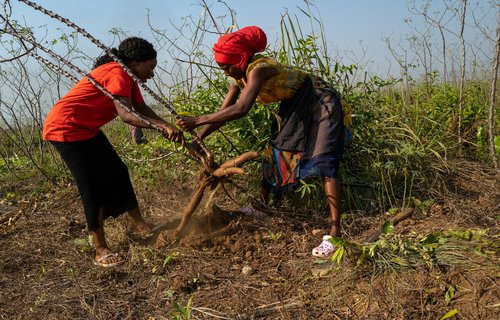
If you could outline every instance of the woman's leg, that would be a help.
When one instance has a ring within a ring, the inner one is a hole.
[[[99,228],[90,231],[92,238],[93,244],[96,250],[95,259],[96,264],[102,265],[104,266],[121,264],[123,262],[123,258],[115,254],[108,246],[105,239],[104,228],[103,210],[104,209],[100,208],[99,213]]]
[[[270,193],[271,192],[268,185],[267,184],[264,180],[262,180],[261,185],[261,200],[262,200],[264,204],[269,205]]]
[[[341,218],[341,186],[340,179],[334,178],[325,177],[325,183],[324,181],[325,188],[325,192],[329,208],[331,220],[332,225],[329,234],[330,236],[341,237],[341,226],[340,222]]]
[[[134,226],[137,232],[142,235],[146,235],[152,232],[152,228],[144,219],[138,207],[137,207],[128,211],[128,215]]]
[[[330,258],[337,248],[331,243],[331,237],[341,237],[341,226],[340,222],[341,216],[341,186],[339,178],[333,178],[325,177],[324,188],[325,186],[325,192],[329,208],[331,221],[331,227],[328,235],[323,236],[321,244],[312,250],[312,255],[317,257],[326,258]]]

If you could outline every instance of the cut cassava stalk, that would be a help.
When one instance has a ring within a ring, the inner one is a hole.
[[[211,180],[210,176],[206,175],[206,173],[202,171],[199,176],[199,183],[191,197],[190,201],[188,205],[184,210],[181,221],[176,229],[175,236],[179,237],[182,231],[183,231],[195,210],[196,210],[204,195],[205,188],[211,184]]]
[[[214,171],[213,175],[218,178],[221,178],[225,176],[236,174],[244,174],[244,170],[242,168],[234,167],[229,167],[225,168],[220,168]]]
[[[221,168],[238,167],[251,160],[257,157],[258,153],[253,151],[249,151],[233,159],[227,161],[223,163],[220,167]]]

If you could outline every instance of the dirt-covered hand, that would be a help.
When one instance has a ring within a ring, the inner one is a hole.
[[[186,131],[190,131],[194,129],[198,126],[196,123],[196,117],[181,116],[176,122],[176,124],[184,130]]]
[[[183,144],[185,143],[184,137],[181,131],[179,130],[175,127],[171,125],[164,125],[162,128],[162,133],[164,137],[172,141],[177,142]]]

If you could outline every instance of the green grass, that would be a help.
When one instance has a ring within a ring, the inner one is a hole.
[[[457,141],[457,108],[459,89],[456,85],[440,83],[437,74],[433,74],[429,83],[412,80],[408,94],[402,92],[402,79],[366,75],[360,80],[361,67],[353,64],[345,65],[329,56],[322,20],[315,7],[306,3],[300,16],[283,15],[280,25],[281,39],[269,45],[268,54],[286,64],[291,64],[321,76],[340,91],[352,114],[353,144],[346,152],[341,168],[341,176],[344,183],[345,211],[385,212],[388,208],[414,205],[414,198],[429,202],[436,193],[433,186],[443,184],[447,173],[460,169],[451,166],[448,159],[467,155],[478,161],[489,161],[489,155],[487,139],[488,79],[469,81],[465,84],[465,98],[462,130],[469,149],[465,150]],[[149,144],[137,146],[132,143],[125,125],[117,120],[105,127],[105,132],[132,173],[134,180],[143,180],[148,184],[177,179],[187,181],[197,169],[197,165],[185,156],[186,150],[163,139],[159,134],[145,130]],[[5,179],[22,179],[39,172],[48,180],[59,182],[71,178],[58,156],[49,145],[40,141],[40,133],[26,128],[0,132],[1,147],[0,172]],[[269,136],[269,128],[277,108],[275,104],[268,106],[256,105],[246,117],[228,123],[204,141],[214,155],[217,163],[249,150],[263,150]],[[178,112],[182,114],[197,115],[218,110],[224,96],[228,81],[220,70],[200,63],[214,60],[197,49],[189,61],[194,61],[190,66],[199,73],[188,91],[182,82],[169,85],[169,100],[173,101]],[[307,209],[317,212],[323,196],[322,181],[317,180],[300,184],[296,194]],[[259,178],[251,178],[248,188],[258,194]],[[193,31],[198,44],[204,35],[197,28],[204,21],[198,21]],[[152,105],[161,116],[167,116],[165,108]],[[258,174],[258,163],[252,163],[251,172]],[[500,119],[496,117],[496,127],[500,126]]]

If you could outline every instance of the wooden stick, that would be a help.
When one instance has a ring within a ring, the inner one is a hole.
[[[412,215],[414,211],[413,208],[405,208],[402,210],[396,215],[388,220],[385,221],[384,224],[389,221],[393,223],[392,224],[394,227],[402,221],[408,218]],[[361,243],[372,243],[378,240],[378,239],[383,232],[382,227],[376,232],[376,233],[369,237]]]

